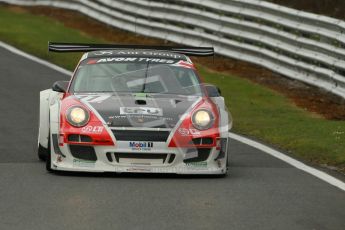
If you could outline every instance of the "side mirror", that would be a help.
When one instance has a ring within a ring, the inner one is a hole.
[[[220,97],[221,95],[221,91],[218,87],[213,85],[208,84],[206,85],[205,86],[206,90],[209,97]]]
[[[68,87],[69,81],[58,81],[54,83],[52,87],[52,90],[58,92],[64,93],[66,92]]]

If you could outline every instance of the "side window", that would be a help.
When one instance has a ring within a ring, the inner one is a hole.
[[[197,77],[193,71],[189,69],[181,68],[177,68],[175,71],[178,81],[182,88],[184,89],[191,94],[199,93],[200,92],[196,89],[199,89],[199,82]],[[195,87],[196,86],[198,87]]]

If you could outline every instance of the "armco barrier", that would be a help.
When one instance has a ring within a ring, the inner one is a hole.
[[[31,6],[40,5],[51,6],[78,11],[100,21],[119,28],[140,34],[163,39],[182,44],[199,46],[206,45],[214,46],[216,53],[256,64],[291,78],[317,86],[345,98],[345,25],[344,21],[292,9],[260,0],[154,0],[116,0],[76,0],[72,1],[62,0],[0,0],[5,3]]]

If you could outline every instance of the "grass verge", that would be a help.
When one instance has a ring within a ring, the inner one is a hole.
[[[245,79],[212,71],[199,65],[199,72],[207,82],[217,85],[221,88],[223,95],[226,99],[227,105],[234,117],[234,132],[255,138],[289,152],[293,156],[315,164],[337,167],[339,171],[345,172],[345,122],[327,120],[297,107],[289,100],[281,94]],[[48,17],[34,15],[16,8],[0,7],[0,40],[13,45],[27,52],[52,62],[72,71],[81,54],[65,54],[47,53],[47,41],[84,42],[107,42],[101,38],[88,35],[77,30],[65,27],[62,23]]]

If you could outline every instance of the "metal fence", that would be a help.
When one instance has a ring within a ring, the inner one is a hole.
[[[147,36],[155,37],[186,45],[202,46],[209,45],[214,46],[216,53],[262,66],[291,78],[317,86],[345,98],[345,25],[344,21],[292,9],[260,0],[140,0],[76,0],[72,1],[62,0],[0,0],[0,2],[22,5],[40,5],[51,6],[78,11],[100,21],[119,28]]]

